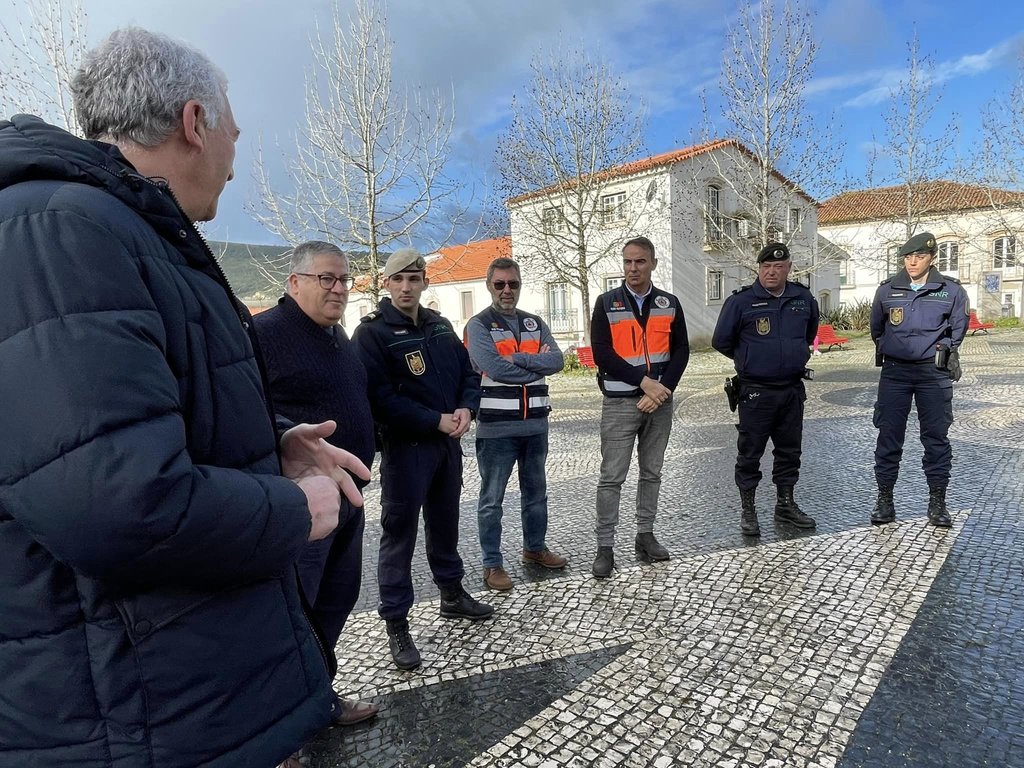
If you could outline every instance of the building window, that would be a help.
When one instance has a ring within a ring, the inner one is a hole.
[[[626,221],[626,195],[624,191],[601,196],[601,220],[602,224],[612,224]]]
[[[955,271],[959,271],[958,260],[959,243],[950,241],[939,243],[937,249],[937,268],[940,272]]]
[[[614,289],[622,285],[624,281],[624,276],[617,276],[613,277],[604,277],[604,291],[606,292]]]
[[[838,263],[839,281],[839,285],[852,285],[853,283],[851,277],[850,260],[846,258],[841,258]]]
[[[709,269],[707,272],[707,302],[714,302],[721,301],[723,296],[724,276],[723,271]]]
[[[552,206],[544,209],[542,213],[542,224],[544,233],[549,234],[564,231],[565,225],[562,206]]]
[[[829,291],[822,291],[818,297],[819,313],[826,314],[831,312],[831,296]]]
[[[1018,262],[1016,254],[1016,238],[1012,236],[1005,236],[994,239],[993,243],[993,269],[1010,268],[1017,266]]]
[[[707,186],[706,213],[705,218],[706,240],[709,242],[716,242],[722,240],[724,236],[724,219],[721,212],[720,202],[721,200],[721,190],[718,186],[712,185]]]
[[[546,295],[549,327],[555,333],[575,332],[575,312],[570,309],[568,285],[566,282],[548,283]]]
[[[885,273],[886,277],[892,277],[903,267],[903,261],[899,254],[899,245],[890,245],[886,251]]]
[[[461,317],[462,320],[467,320],[473,317],[474,313],[473,291],[460,291]]]
[[[795,233],[800,231],[802,220],[802,209],[798,207],[791,207],[788,209],[787,226],[786,231],[790,233]]]

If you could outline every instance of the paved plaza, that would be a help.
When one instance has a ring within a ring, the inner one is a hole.
[[[479,481],[471,437],[463,442],[466,458],[461,551],[467,566],[466,588],[496,606],[495,618],[478,624],[440,619],[420,539],[414,570],[418,601],[409,618],[424,664],[412,673],[401,673],[391,663],[384,625],[375,613],[379,486],[368,489],[364,594],[338,645],[340,692],[381,703],[380,717],[358,727],[326,730],[308,750],[312,766],[571,766],[869,767],[1024,766],[1024,477],[1024,331],[1001,330],[967,339],[962,349],[963,379],[955,386],[954,469],[948,498],[955,526],[943,531],[926,523],[927,491],[913,414],[896,495],[897,523],[877,528],[867,524],[874,498],[872,410],[878,376],[869,339],[812,359],[817,376],[807,387],[803,468],[796,499],[819,523],[810,534],[774,525],[769,451],[757,500],[763,535],[757,541],[741,537],[733,467],[736,431],[721,388],[730,362],[713,352],[695,353],[674,399],[675,422],[666,460],[656,534],[673,555],[670,561],[646,566],[633,558],[635,468],[626,482],[613,577],[599,582],[591,576],[595,494],[598,475],[600,397],[592,376],[555,376],[549,459],[550,548],[570,557],[569,568],[559,573],[519,564],[520,526],[515,482],[507,494],[503,551],[515,589],[495,594],[483,588],[475,515]]]

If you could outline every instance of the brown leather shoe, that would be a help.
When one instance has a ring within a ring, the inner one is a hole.
[[[513,583],[508,574],[502,567],[484,568],[484,581],[487,587],[496,591],[507,591],[512,589]]]
[[[363,722],[377,715],[380,706],[375,703],[352,699],[339,699],[341,713],[333,719],[333,724],[340,726],[348,726]]]
[[[522,556],[522,563],[527,564],[535,563],[550,569],[560,569],[565,567],[568,561],[567,558],[552,552],[549,549],[545,548],[536,552],[524,550]]]

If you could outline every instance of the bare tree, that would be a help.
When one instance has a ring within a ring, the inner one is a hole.
[[[28,0],[15,6],[20,13],[16,27],[0,24],[0,115],[6,116],[21,112],[37,115],[76,134],[80,132],[74,113],[69,84],[87,48],[86,30],[87,16],[79,0]]]
[[[971,175],[988,190],[991,207],[991,229],[1003,230],[1015,237],[1019,237],[1024,229],[1024,160],[1024,51],[1018,59],[1017,77],[1006,93],[998,95],[984,110],[982,122],[982,139],[971,162]]]
[[[421,234],[431,223],[444,229],[430,239],[443,243],[457,225],[448,209],[443,224],[431,220],[431,213],[454,202],[459,188],[444,175],[454,117],[453,100],[438,93],[396,92],[392,82],[392,47],[384,4],[375,0],[358,0],[350,17],[344,18],[336,1],[329,30],[317,29],[311,40],[313,66],[306,78],[305,115],[297,134],[294,154],[287,159],[287,193],[272,180],[260,147],[254,169],[259,201],[248,208],[256,220],[292,244],[315,235],[353,251],[353,270],[368,277],[367,291],[376,301],[380,292],[380,256],[392,243],[408,243],[414,232]],[[287,273],[285,264],[268,262],[263,268],[280,282]]]
[[[881,143],[875,143],[868,174],[868,187],[878,187],[876,180],[880,175],[882,183],[900,187],[901,205],[889,221],[901,228],[902,239],[908,239],[921,229],[923,218],[935,216],[935,211],[929,211],[929,183],[939,181],[949,174],[957,132],[955,118],[945,127],[937,131],[932,127],[941,96],[935,77],[935,67],[931,57],[921,53],[916,33],[908,44],[907,71],[891,92],[884,120],[884,137]],[[876,167],[881,159],[889,166],[889,171],[876,174]]]
[[[806,106],[806,90],[813,73],[817,50],[810,13],[786,0],[780,8],[770,0],[756,4],[744,3],[728,30],[720,80],[722,125],[715,125],[708,103],[704,100],[703,140],[722,134],[738,141],[741,146],[708,155],[709,168],[694,163],[693,196],[703,210],[700,238],[713,259],[755,270],[754,255],[769,242],[781,241],[791,244],[802,236],[803,217],[815,203],[810,194],[827,194],[837,188],[836,170],[840,165],[842,146],[830,124],[819,127]],[[814,254],[818,245],[807,237],[800,245]],[[819,268],[824,262],[804,259],[805,269]]]
[[[631,231],[646,209],[646,199],[624,183],[617,169],[642,154],[645,119],[643,106],[634,103],[623,80],[611,70],[607,62],[592,58],[578,49],[567,54],[561,50],[535,55],[531,65],[533,79],[522,98],[513,98],[511,124],[498,141],[497,162],[501,175],[498,188],[510,207],[512,235],[523,243],[522,260],[547,279],[568,283],[582,295],[584,339],[590,338],[591,269],[622,246],[622,233]]]

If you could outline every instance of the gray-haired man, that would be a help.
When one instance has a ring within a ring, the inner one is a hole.
[[[26,115],[0,123],[0,329],[0,401],[13,405],[0,411],[0,635],[0,766],[51,765],[130,766],[263,766],[277,764],[330,721],[335,706],[328,665],[301,607],[293,563],[306,543],[326,536],[336,526],[341,488],[352,503],[362,502],[345,467],[368,479],[368,471],[356,458],[324,442],[335,424],[301,425],[277,438],[246,313],[192,222],[213,218],[221,192],[233,174],[234,143],[239,134],[227,99],[225,76],[201,53],[158,34],[127,28],[115,32],[85,59],[72,84],[75,108],[88,142]]]

